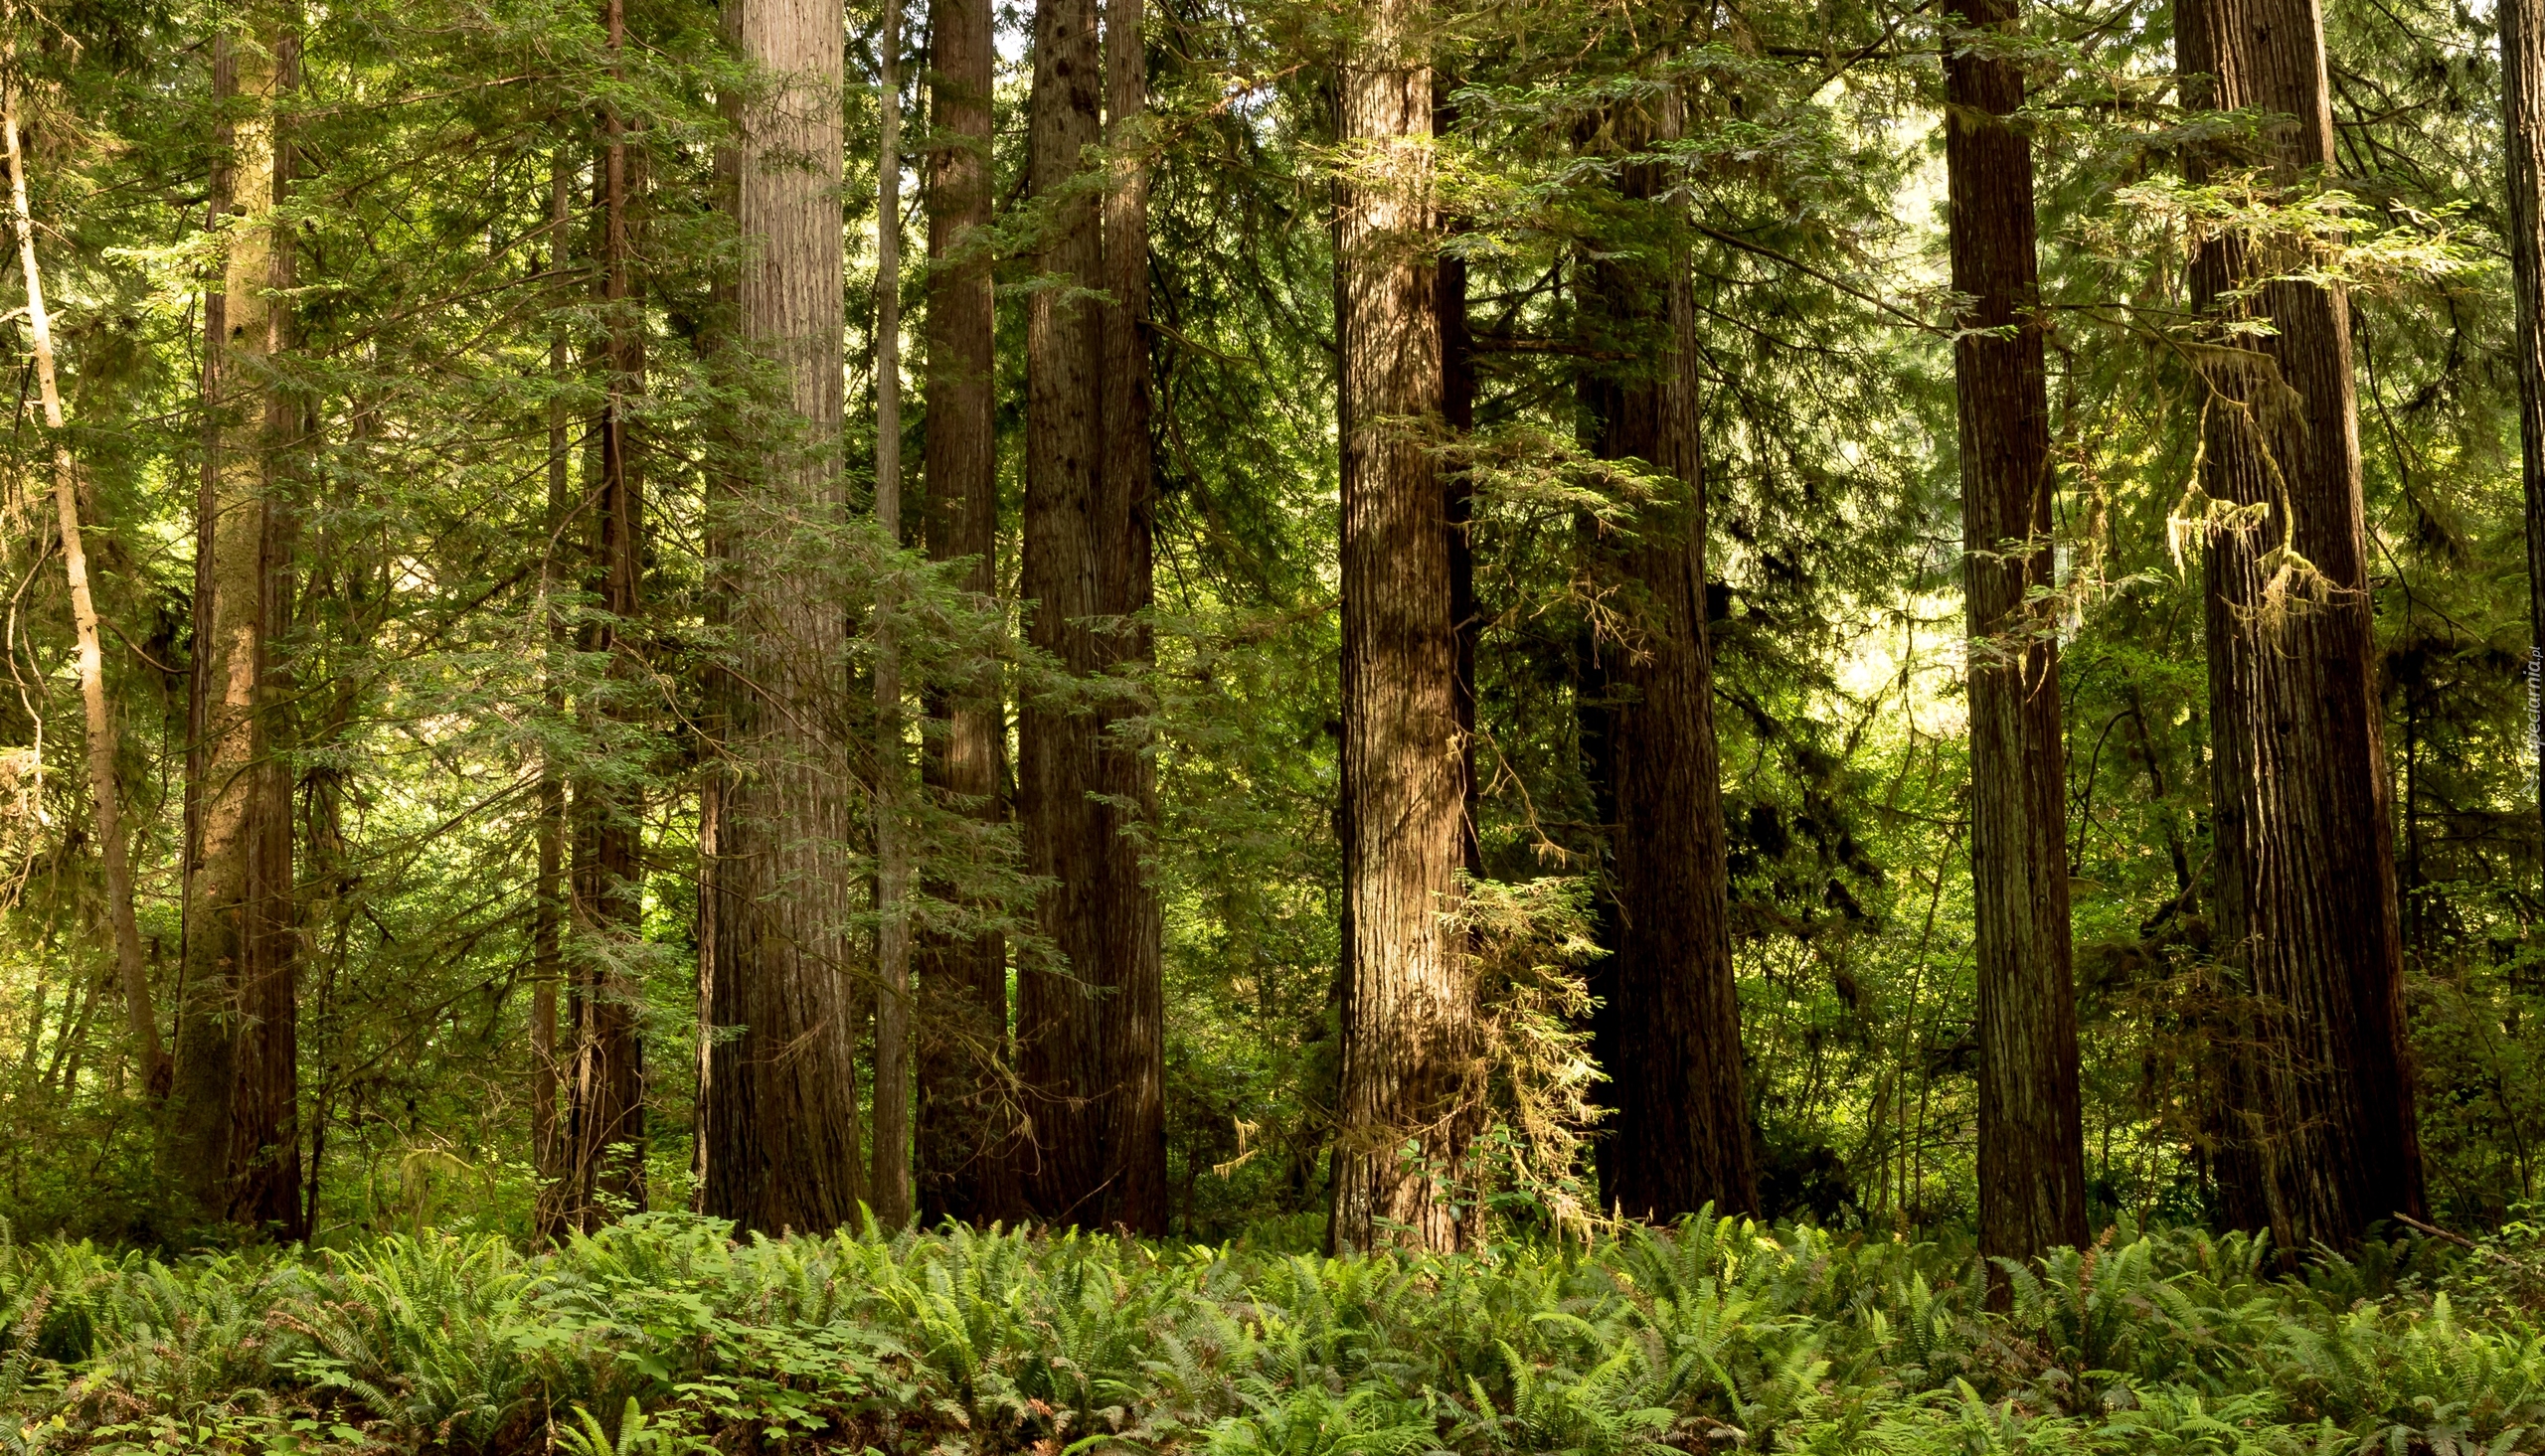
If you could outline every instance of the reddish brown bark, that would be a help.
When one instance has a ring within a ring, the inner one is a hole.
[[[2007,120],[2025,101],[2019,64],[1985,49],[2017,21],[2014,0],[1960,0],[1971,33],[1947,41],[1947,148],[1952,288],[1969,299],[1953,343],[1964,534],[1979,1075],[1980,1251],[1987,1257],[2029,1258],[2058,1245],[2081,1246],[2088,1237],[2068,891],[2064,747],[2056,640],[2029,592],[2054,585],[2048,418],[2029,139]]]
[[[2250,1040],[2234,1052],[2219,1165],[2231,1215],[2267,1221],[2285,1251],[2355,1243],[2373,1219],[2427,1212],[2402,1006],[2397,887],[2375,663],[2347,298],[2341,286],[2281,276],[2308,260],[2284,239],[2227,232],[2204,242],[2192,271],[2195,307],[2222,324],[2240,312],[2270,318],[2269,336],[2216,334],[2196,356],[2206,390],[2201,487],[2212,501],[2259,516],[2247,526],[2213,525],[2205,547],[2219,954],[2250,998]],[[2296,118],[2267,134],[2262,162],[2286,185],[2331,172],[2334,156],[2320,13],[2312,0],[2177,0],[2178,61],[2189,105],[2257,109]],[[2197,181],[2222,159],[2203,153],[2190,162]],[[2237,285],[2267,278],[2253,296],[2235,298]]]
[[[217,38],[213,64],[216,96],[247,96],[254,108],[218,138],[227,154],[215,192],[220,208],[251,219],[233,232],[218,308],[207,308],[207,460],[199,517],[190,799],[195,835],[186,875],[186,941],[169,1124],[170,1163],[195,1216],[293,1236],[302,1215],[297,1116],[296,979],[288,730],[271,640],[290,614],[289,457],[302,433],[300,402],[272,373],[290,349],[293,251],[288,234],[268,221],[292,178],[292,151],[276,110],[297,83],[297,37],[282,31],[254,39]]]
[[[1133,139],[1144,102],[1136,0],[1111,0],[1111,84],[1105,82],[1095,0],[1045,0],[1038,5],[1030,160],[1033,191],[1047,211],[1037,269],[1052,283],[1034,293],[1029,320],[1024,594],[1034,602],[1028,636],[1081,681],[1078,693],[1029,695],[1024,705],[1019,802],[1030,870],[1051,879],[1040,920],[1063,962],[1023,967],[1018,1013],[1019,1061],[1031,1127],[1022,1156],[1033,1211],[1051,1220],[1163,1232],[1165,1199],[1157,914],[1142,863],[1151,798],[1146,766],[1114,730],[1124,714],[1112,674],[1147,651],[1143,634],[1120,620],[1146,606],[1149,581],[1144,182],[1125,159],[1107,176],[1088,177],[1085,158],[1100,143]],[[1103,126],[1101,100],[1115,108],[1115,125]]]
[[[799,521],[844,522],[847,502],[841,474],[843,241],[838,208],[842,174],[842,13],[838,0],[729,0],[725,23],[740,54],[764,72],[766,82],[731,105],[739,136],[721,158],[746,254],[735,302],[741,344],[781,370],[785,392],[736,444],[758,452],[741,477],[719,480],[712,527],[718,614],[732,639],[732,663],[714,685],[724,768],[710,781],[703,828],[701,988],[711,1032],[702,1067],[701,1207],[757,1229],[829,1230],[854,1217],[861,1180],[849,963],[851,804],[837,766],[845,754],[846,612],[827,563],[803,555],[822,538]]]
[[[985,232],[991,220],[990,163],[994,51],[990,0],[933,0],[931,21],[933,118],[940,145],[929,158],[930,288],[927,314],[926,546],[933,561],[968,561],[963,586],[984,599],[994,594],[998,500],[994,440],[992,260]],[[922,999],[917,1189],[922,1218],[987,1223],[1018,1216],[1012,1104],[1001,1068],[1009,1057],[1006,953],[1002,935],[927,935],[917,945]],[[1005,729],[998,664],[983,660],[966,686],[930,705],[938,726],[930,735],[924,769],[927,788],[988,827],[1004,822],[999,773]],[[955,886],[932,884],[931,894],[951,899]]]
[[[1657,165],[1628,163],[1620,189],[1661,237],[1654,259],[1619,256],[1595,268],[1595,310],[1609,327],[1600,350],[1628,360],[1594,374],[1589,388],[1602,458],[1640,461],[1673,488],[1649,504],[1609,563],[1632,611],[1631,637],[1606,648],[1598,741],[1609,826],[1601,914],[1611,954],[1593,970],[1604,1004],[1595,1026],[1614,1117],[1601,1160],[1604,1201],[1628,1216],[1666,1219],[1711,1206],[1720,1213],[1755,1213],[1759,1205],[1728,923],[1728,885],[1704,592],[1705,476],[1698,409],[1693,302],[1685,266],[1656,204],[1669,180]],[[1627,146],[1677,135],[1681,112],[1677,97],[1665,97],[1656,116],[1619,116],[1613,132]]]
[[[2530,574],[2531,674],[2545,675],[2545,662],[2533,655],[2545,646],[2545,5],[2536,0],[2500,0],[2497,8],[2505,124],[2507,235],[2512,266],[2525,531]],[[2540,762],[2530,766],[2540,790],[2545,790],[2545,733],[2536,735]]]
[[[1341,354],[1344,939],[1342,1047],[1329,1241],[1346,1250],[1394,1241],[1446,1250],[1475,1236],[1457,1187],[1478,1107],[1472,976],[1442,918],[1453,905],[1463,815],[1449,536],[1435,440],[1423,422],[1439,420],[1442,386],[1431,190],[1432,81],[1410,0],[1373,4],[1341,77],[1337,293]]]

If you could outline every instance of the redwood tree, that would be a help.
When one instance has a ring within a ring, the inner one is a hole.
[[[1463,813],[1449,534],[1436,444],[1420,421],[1439,418],[1442,386],[1431,190],[1432,81],[1415,0],[1379,0],[1364,9],[1340,81],[1336,278],[1341,371],[1344,934],[1342,1044],[1329,1242],[1347,1250],[1392,1240],[1447,1250],[1475,1237],[1455,1188],[1479,1106],[1474,1077],[1475,1017],[1471,976],[1442,918],[1453,905]]]
[[[729,103],[738,134],[721,159],[745,255],[735,299],[739,341],[777,373],[783,393],[735,432],[736,474],[719,481],[710,546],[732,666],[716,684],[723,770],[710,785],[702,817],[702,996],[711,1032],[702,1060],[701,1207],[757,1229],[828,1230],[853,1218],[860,1189],[849,927],[851,798],[841,774],[847,616],[818,525],[844,522],[847,502],[838,453],[843,411],[842,10],[838,0],[729,0],[725,22],[740,54],[763,73],[753,88]]]
[[[2545,645],[2545,5],[2536,0],[2498,0],[2497,13],[2505,122],[2507,228],[2514,295],[2515,349],[2520,413],[2525,532],[2530,578],[2531,674],[2545,670],[2533,653]],[[2545,786],[2545,735],[2539,735],[2539,784]]]
[[[291,186],[292,150],[278,106],[297,86],[297,36],[285,28],[216,37],[212,59],[214,95],[225,104],[212,197],[217,213],[234,215],[221,289],[206,299],[205,460],[199,493],[185,885],[184,990],[179,1006],[169,1130],[172,1170],[198,1217],[296,1234],[302,1213],[297,1117],[297,1019],[288,722],[271,643],[291,613],[290,469],[304,429],[302,402],[280,376],[291,347],[294,246],[272,214]]]
[[[2397,890],[2375,660],[2347,297],[2341,284],[2307,272],[2307,243],[2262,230],[2215,232],[2201,245],[2192,273],[2194,305],[2213,327],[2197,358],[2207,394],[2200,486],[2218,510],[2259,519],[2214,525],[2205,549],[2218,955],[2243,982],[2246,1035],[2231,1052],[2219,1165],[2232,1219],[2268,1224],[2284,1251],[2355,1243],[2373,1219],[2426,1213],[2416,1114],[2404,1037]],[[2265,131],[2259,158],[2286,185],[2330,174],[2335,160],[2320,12],[2313,0],[2177,0],[2178,67],[2190,105],[2275,112],[2295,122]],[[2227,158],[2203,148],[2188,159],[2195,182]],[[2230,330],[2251,319],[2268,319],[2268,334]]]
[[[993,16],[990,0],[933,0],[931,11],[932,99],[936,145],[928,158],[929,272],[926,318],[925,544],[933,561],[966,563],[962,587],[985,597],[994,592],[998,504],[994,428],[992,261],[986,232],[991,219]],[[985,1223],[1017,1215],[1012,1117],[999,1068],[1007,1053],[1008,1016],[1005,939],[995,932],[923,935],[915,947],[923,1010],[917,1139],[917,1193],[922,1219]],[[1004,820],[1000,775],[1005,729],[998,664],[983,660],[963,687],[933,702],[923,769],[927,788],[988,827]],[[950,899],[955,887],[934,883],[931,894]]]
[[[1600,456],[1641,463],[1666,484],[1608,562],[1626,603],[1631,635],[1604,649],[1595,736],[1608,842],[1600,908],[1610,955],[1592,969],[1603,1006],[1594,1027],[1614,1117],[1601,1159],[1603,1203],[1633,1217],[1670,1218],[1711,1205],[1723,1213],[1758,1212],[1728,915],[1728,882],[1704,591],[1705,480],[1696,389],[1694,310],[1684,252],[1664,210],[1668,174],[1654,161],[1627,161],[1620,180],[1628,218],[1646,238],[1594,266],[1591,311],[1603,330],[1593,353],[1618,360],[1594,372],[1587,385]],[[1682,132],[1682,101],[1673,92],[1612,116],[1612,136],[1631,151]]]
[[[1150,559],[1145,303],[1145,182],[1136,159],[1145,104],[1139,0],[1106,0],[1102,47],[1097,0],[1043,0],[1037,7],[1029,168],[1043,214],[1028,331],[1028,428],[1023,594],[1032,601],[1028,635],[1076,680],[1069,689],[1028,695],[1022,721],[1019,804],[1030,871],[1050,880],[1040,918],[1060,961],[1024,967],[1017,1038],[1031,1133],[1021,1153],[1034,1212],[1051,1220],[1164,1232],[1165,1204],[1159,921],[1142,855],[1154,796],[1145,763],[1123,733],[1118,670],[1146,655],[1144,631],[1124,621],[1149,603]],[[1103,155],[1105,172],[1090,174],[1090,154]]]
[[[1979,1236],[1982,1255],[2026,1259],[2056,1245],[2081,1246],[2088,1236],[2069,910],[2064,745],[2056,641],[2029,593],[2054,585],[2048,420],[2030,141],[2009,119],[2025,102],[2021,66],[1997,49],[2018,18],[2014,0],[1961,0],[1968,30],[1947,41],[1947,156],[1952,288],[1967,299],[1954,339],[1968,647],[1971,847],[1977,973]]]

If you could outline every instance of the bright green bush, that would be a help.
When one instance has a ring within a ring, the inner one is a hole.
[[[197,1255],[172,1263],[76,1244],[0,1244],[0,1447],[8,1451],[810,1451],[1086,1453],[1176,1450],[1230,1456],[1793,1451],[1938,1456],[2075,1452],[2114,1456],[2499,1456],[2545,1443],[2545,1338],[2530,1308],[2538,1246],[2524,1231],[2467,1252],[2432,1243],[2382,1245],[2282,1278],[2256,1241],[2181,1231],[2115,1238],[2008,1272],[2008,1310],[1987,1313],[1976,1266],[1943,1249],[1724,1220],[1565,1246],[1506,1244],[1476,1257],[1337,1259],[1084,1236],[971,1231],[736,1241],[714,1220],[648,1213],[542,1255],[488,1237],[397,1236],[347,1250]]]

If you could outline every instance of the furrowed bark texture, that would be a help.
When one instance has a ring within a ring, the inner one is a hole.
[[[994,304],[986,229],[992,219],[989,168],[994,52],[990,0],[933,0],[931,23],[933,120],[942,144],[929,158],[930,254],[925,455],[927,551],[934,562],[969,561],[962,586],[985,599],[994,593],[997,511],[993,379]],[[1009,1054],[1005,940],[995,931],[974,935],[928,934],[916,947],[923,999],[917,1194],[924,1221],[952,1217],[977,1224],[1014,1219],[1020,1213],[1012,1107],[1000,1069]],[[924,765],[926,787],[989,828],[1004,821],[1000,776],[1005,728],[998,666],[985,660],[964,688],[930,706],[940,727],[930,735]],[[932,895],[951,900],[956,887],[933,884]]]
[[[744,346],[781,369],[787,391],[769,419],[744,436],[764,451],[744,480],[726,482],[715,549],[734,668],[719,677],[728,773],[715,785],[714,855],[706,864],[713,942],[702,977],[716,1033],[706,1060],[703,1208],[758,1229],[829,1230],[853,1218],[861,1184],[849,962],[851,786],[838,768],[847,753],[840,687],[846,672],[846,620],[828,563],[806,559],[825,527],[846,519],[838,452],[842,417],[842,12],[838,0],[730,0],[725,19],[739,51],[771,79],[737,106],[740,137],[724,160],[747,256],[738,288],[737,324]]]
[[[2545,664],[2532,654],[2545,647],[2545,0],[2501,0],[2497,7],[2504,106],[2508,239],[2512,269],[2527,559],[2530,572],[2531,673],[2545,673]],[[2538,736],[2540,804],[2545,810],[2545,732]]]
[[[2192,271],[2196,307],[2223,323],[2235,309],[2268,316],[2277,331],[2264,338],[2217,336],[2198,356],[2206,388],[2202,488],[2218,508],[2250,508],[2242,524],[2213,523],[2205,549],[2219,949],[2250,995],[2250,1044],[2234,1049],[2240,1101],[2226,1109],[2219,1160],[2232,1216],[2269,1223],[2283,1251],[2355,1244],[2372,1219],[2427,1211],[2404,1030],[2396,880],[2373,642],[2347,300],[2341,287],[2296,280],[2270,282],[2248,301],[2229,296],[2239,281],[2284,272],[2302,259],[2277,239],[2229,233],[2205,242]],[[2333,165],[2333,141],[2319,12],[2312,0],[2177,0],[2178,63],[2192,104],[2265,110],[2296,118],[2269,134],[2264,158],[2289,185]],[[2212,159],[2194,156],[2194,181],[2206,175]]]
[[[1027,1090],[1026,1188],[1035,1213],[1053,1221],[1163,1232],[1165,1198],[1157,913],[1141,862],[1151,790],[1146,767],[1110,730],[1124,713],[1108,675],[1147,650],[1142,634],[1115,621],[1145,606],[1150,582],[1145,343],[1138,329],[1145,298],[1144,186],[1135,175],[1089,173],[1085,156],[1101,142],[1132,136],[1145,91],[1137,67],[1138,6],[1116,4],[1110,91],[1099,48],[1097,0],[1045,0],[1038,5],[1030,156],[1033,191],[1049,212],[1037,271],[1065,284],[1036,292],[1029,311],[1024,594],[1035,602],[1028,635],[1086,686],[1081,701],[1043,692],[1024,703],[1019,803],[1030,870],[1055,881],[1040,909],[1043,926],[1066,963],[1023,967],[1018,1022],[1020,1074]],[[1120,114],[1108,137],[1100,104],[1109,99]]]
[[[572,1218],[588,1232],[606,1219],[610,1204],[641,1209],[645,1202],[644,1072],[640,1035],[641,997],[634,957],[640,949],[642,908],[642,796],[619,775],[590,775],[576,785],[578,824],[572,905],[576,934],[575,1052],[570,1071]],[[593,592],[602,612],[586,627],[584,650],[609,659],[609,684],[596,717],[618,722],[640,707],[628,700],[640,691],[642,489],[635,454],[630,401],[643,392],[645,367],[640,300],[635,285],[631,204],[638,164],[622,119],[612,110],[602,117],[603,142],[595,170],[599,196],[602,328],[598,362],[604,401],[594,430],[598,477],[586,535]],[[625,46],[623,0],[605,0],[602,18],[613,53]]]
[[[195,750],[198,849],[187,869],[184,970],[169,1128],[173,1171],[197,1217],[294,1235],[302,1211],[297,1121],[296,977],[292,915],[291,779],[270,639],[288,618],[289,539],[283,458],[299,436],[298,402],[271,374],[290,344],[291,242],[269,219],[290,180],[290,149],[279,136],[275,105],[296,81],[296,38],[284,32],[215,42],[215,93],[252,107],[230,129],[223,209],[245,220],[232,226],[220,309],[207,341],[211,416],[205,500],[199,510]]]
[[[1455,1191],[1478,1109],[1473,981],[1442,921],[1462,859],[1463,794],[1446,501],[1433,445],[1442,387],[1430,190],[1432,78],[1412,31],[1420,10],[1408,0],[1379,0],[1340,79],[1340,140],[1346,153],[1339,191],[1337,253],[1341,372],[1345,938],[1342,1043],[1330,1243],[1342,1250],[1393,1242],[1445,1250],[1473,1240]]]
[[[876,1218],[889,1229],[906,1225],[912,1213],[910,1066],[912,1036],[909,859],[903,820],[910,800],[900,659],[890,620],[893,600],[879,599],[874,674],[878,762],[874,804],[879,907],[873,1109],[874,1127],[870,1203]],[[885,0],[881,54],[877,310],[877,433],[874,504],[878,525],[889,542],[901,541],[900,251],[900,55],[903,14],[901,0]]]
[[[98,614],[92,597],[79,508],[76,467],[68,440],[29,200],[16,88],[0,77],[0,108],[11,175],[13,214],[41,400],[52,444],[55,496],[75,627],[92,808],[104,872],[111,938],[137,1065],[144,1087],[154,1099],[166,1095],[171,1074],[159,1033],[133,905],[133,890],[116,768],[119,737],[106,693]]]
[[[1641,461],[1676,484],[1674,495],[1650,504],[1611,564],[1635,610],[1635,639],[1609,647],[1600,737],[1612,813],[1602,910],[1611,955],[1594,970],[1605,1005],[1596,1026],[1615,1116],[1602,1162],[1604,1202],[1629,1216],[1666,1219],[1712,1205],[1721,1214],[1755,1213],[1759,1209],[1728,924],[1727,866],[1704,594],[1705,481],[1695,376],[1694,310],[1684,257],[1667,243],[1661,260],[1615,259],[1595,268],[1597,299],[1611,331],[1602,348],[1633,361],[1594,376],[1591,391],[1603,458]],[[1655,118],[1619,117],[1618,141],[1631,146],[1674,137],[1682,127],[1679,102],[1667,96]],[[1666,195],[1668,177],[1653,164],[1628,164],[1620,181],[1628,202],[1648,206]]]
[[[2052,479],[2029,138],[2005,120],[2025,103],[2019,64],[1984,52],[1985,40],[1974,36],[1947,41],[1950,243],[1953,290],[1971,299],[1953,343],[1964,531],[1978,1041],[1980,1248],[1983,1255],[2028,1259],[2058,1245],[2082,1246],[2088,1237],[2069,906],[2064,746],[2056,638],[2027,592],[2053,586]],[[2010,31],[2018,18],[2014,0],[1958,0],[1973,32]]]

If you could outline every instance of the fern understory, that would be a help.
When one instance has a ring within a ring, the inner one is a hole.
[[[2479,1246],[2394,1242],[2283,1276],[2255,1240],[2180,1230],[2119,1237],[2014,1274],[2011,1310],[1989,1314],[1975,1264],[1940,1247],[1715,1220],[1562,1246],[1510,1243],[1477,1258],[1341,1258],[978,1231],[736,1241],[709,1219],[639,1216],[553,1253],[527,1254],[496,1238],[391,1237],[353,1249],[203,1254],[173,1262],[58,1242],[0,1245],[7,1353],[0,1361],[0,1447],[10,1451],[867,1451],[898,1453],[1187,1451],[1217,1456],[1419,1456],[1423,1453],[2058,1452],[2486,1456],[2545,1449],[2545,1241],[2522,1224]]]

